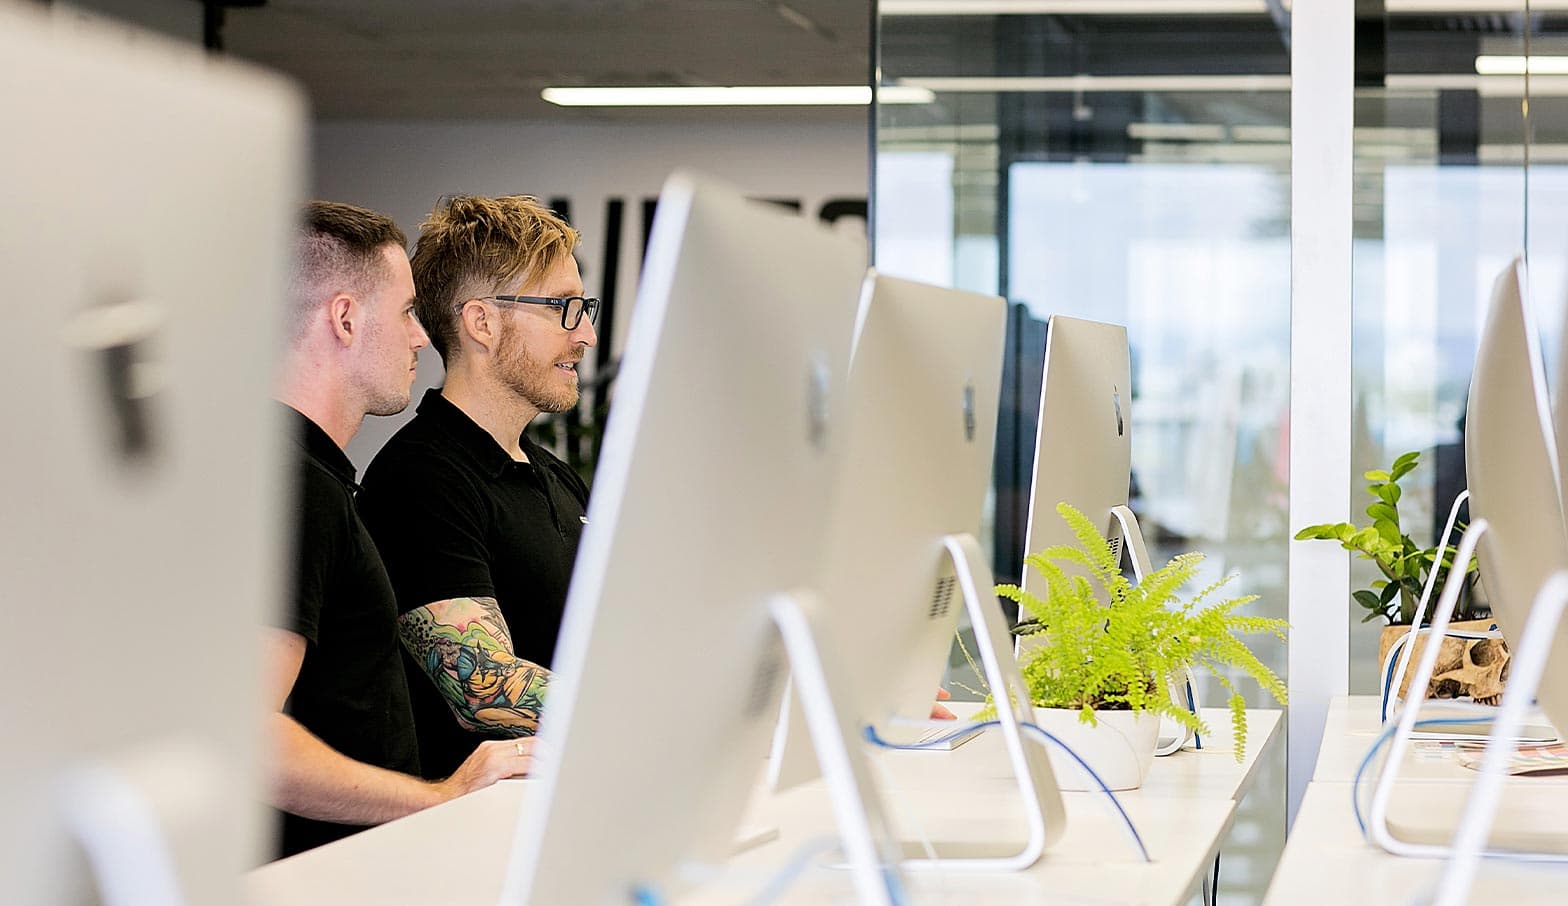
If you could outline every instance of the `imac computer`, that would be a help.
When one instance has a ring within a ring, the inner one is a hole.
[[[1153,571],[1136,518],[1128,506],[1131,471],[1131,378],[1130,353],[1125,327],[1056,315],[1049,318],[1025,547],[1026,554],[1078,542],[1056,507],[1064,501],[1083,513],[1110,544],[1118,560],[1124,550],[1138,580]],[[1196,736],[1166,720],[1156,754],[1171,755]],[[1197,711],[1196,683],[1189,671],[1185,677],[1172,678],[1174,699]],[[1029,594],[1046,596],[1043,577],[1023,567],[1021,585]],[[1036,642],[1028,636],[1018,638],[1016,652],[1022,660]]]
[[[902,899],[898,855],[886,833],[861,760],[845,757],[844,737],[858,739],[858,728],[841,721],[831,699],[846,689],[831,651],[809,644],[845,420],[845,386],[858,292],[865,272],[864,245],[776,207],[748,201],[736,192],[677,172],[661,194],[567,606],[539,743],[546,754],[520,821],[504,903],[626,904],[675,895],[692,881],[688,868],[714,865],[730,856],[738,823],[763,772],[787,676],[808,687],[808,715],[814,740],[837,736],[826,770],[856,893],[861,902],[887,904]]]
[[[1066,502],[1084,514],[1119,552],[1125,537],[1131,536],[1134,567],[1141,577],[1148,569],[1140,538],[1129,531],[1127,507],[1131,472],[1131,375],[1129,351],[1125,327],[1056,315],[1049,318],[1025,548],[1029,554],[1057,545],[1076,545],[1072,531],[1056,510],[1059,503]],[[1021,584],[1028,593],[1044,595],[1043,578],[1025,568]],[[1019,655],[1028,650],[1029,638],[1019,639]]]
[[[259,632],[277,607],[284,577],[285,431],[270,397],[293,226],[303,187],[304,105],[283,82],[160,38],[33,7],[0,8],[1,173],[7,184],[0,242],[9,343],[0,368],[9,391],[0,407],[7,437],[0,453],[0,592],[8,622],[0,675],[0,865],[8,903],[233,903],[242,901],[241,876],[267,855],[268,812],[260,805],[263,701]]]
[[[1560,730],[1568,725],[1568,631],[1556,622],[1557,613],[1539,614],[1542,590],[1568,569],[1568,536],[1558,479],[1557,442],[1551,421],[1538,336],[1525,297],[1524,261],[1517,259],[1498,277],[1479,344],[1469,393],[1466,432],[1466,474],[1472,518],[1457,548],[1456,563],[1478,556],[1481,582],[1497,623],[1515,654],[1501,709],[1491,723],[1491,744],[1468,808],[1461,819],[1453,797],[1414,796],[1396,786],[1421,715],[1433,713],[1420,696],[1413,696],[1404,706],[1370,804],[1368,831],[1375,843],[1396,854],[1429,857],[1450,855],[1449,840],[1460,829],[1456,850],[1483,846],[1562,861],[1568,850],[1568,838],[1555,814],[1546,821],[1506,809],[1493,828],[1489,819],[1499,800],[1501,769],[1520,738],[1533,738],[1544,730],[1523,724],[1532,692],[1547,720]],[[1461,584],[1454,569],[1442,593],[1431,626],[1436,634],[1446,630]],[[1410,682],[1413,689],[1427,688],[1435,667],[1437,645],[1428,645]],[[1476,809],[1486,810],[1488,818],[1476,819]]]
[[[1535,595],[1552,573],[1568,568],[1568,531],[1565,527],[1556,434],[1552,423],[1537,329],[1524,295],[1524,262],[1516,261],[1498,279],[1489,316],[1481,337],[1469,394],[1465,433],[1467,485],[1472,522],[1483,518],[1488,526],[1476,544],[1481,583],[1503,636],[1516,647]],[[1552,666],[1537,693],[1542,710],[1559,732],[1568,729],[1568,631],[1559,629],[1550,660]]]
[[[870,274],[865,281],[844,409],[847,436],[832,519],[827,528],[827,561],[821,587],[820,629],[838,650],[851,652],[852,717],[859,726],[875,726],[881,736],[909,741],[898,719],[928,719],[962,608],[969,607],[991,687],[998,690],[1009,683],[993,667],[1012,672],[1015,689],[1026,689],[1017,674],[987,561],[976,542],[992,465],[1007,308],[1003,299]],[[1028,719],[1025,712],[1003,730],[1032,823],[1030,839],[998,843],[990,853],[966,843],[960,856],[934,842],[937,860],[911,859],[909,867],[992,870],[1028,867],[1063,830],[1063,809],[1044,751],[1018,740],[1017,722]],[[793,695],[782,716],[771,765],[774,788],[783,789],[817,776],[817,766]]]

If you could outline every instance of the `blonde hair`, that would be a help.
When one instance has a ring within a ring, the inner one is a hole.
[[[418,318],[445,363],[460,352],[458,307],[469,298],[495,293],[520,280],[524,286],[544,275],[579,243],[579,233],[533,196],[517,195],[493,198],[471,195],[454,195],[442,199],[422,224],[411,260]]]

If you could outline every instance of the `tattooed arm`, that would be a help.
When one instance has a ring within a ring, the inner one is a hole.
[[[434,683],[461,727],[492,737],[525,737],[535,734],[551,673],[547,669],[515,656],[510,632],[494,597],[466,597],[439,601],[411,611],[399,617],[399,632],[404,646]]]

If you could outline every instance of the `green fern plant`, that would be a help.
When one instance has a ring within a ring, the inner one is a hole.
[[[1287,703],[1287,690],[1278,677],[1238,638],[1238,634],[1272,634],[1283,640],[1288,624],[1283,620],[1238,614],[1237,610],[1258,598],[1252,594],[1210,604],[1210,600],[1232,577],[1226,576],[1182,602],[1177,594],[1194,576],[1203,554],[1182,553],[1135,585],[1123,576],[1112,547],[1082,513],[1063,502],[1056,509],[1072,529],[1078,544],[1056,546],[1026,557],[1024,562],[1044,579],[1047,595],[1042,599],[1012,584],[997,585],[996,594],[1018,604],[1025,618],[1013,632],[1039,638],[1042,643],[1024,655],[1020,668],[1035,707],[1078,709],[1081,721],[1095,726],[1095,710],[1134,710],[1167,716],[1193,732],[1208,733],[1207,724],[1173,699],[1166,679],[1184,668],[1207,667],[1229,694],[1236,758],[1241,761],[1246,739],[1246,701],[1223,668],[1236,669],[1257,681],[1279,704]]]

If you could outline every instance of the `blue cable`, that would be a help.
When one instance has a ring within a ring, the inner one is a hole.
[[[1096,783],[1108,797],[1130,832],[1143,860],[1147,862],[1153,862],[1134,824],[1117,798],[1102,778],[1074,751],[1061,740],[1038,725],[1028,722],[1019,722],[1018,727],[1033,731],[1064,750]],[[867,726],[864,732],[866,737],[872,744],[885,748],[900,750],[925,749],[941,746],[976,730],[1000,726],[1000,720],[990,720],[985,722],[970,724],[937,738],[922,743],[908,744],[895,744],[882,739],[876,732],[874,726]]]
[[[1359,829],[1364,837],[1367,831],[1365,821],[1360,808],[1359,791],[1364,774],[1377,754],[1398,729],[1398,722],[1390,722],[1370,748],[1358,767],[1351,787],[1353,811]],[[1494,718],[1486,715],[1478,715],[1473,718],[1438,718],[1416,721],[1415,728],[1438,726],[1489,724]]]
[[[1184,684],[1186,689],[1187,701],[1187,710],[1195,716],[1197,715],[1197,711],[1194,700],[1195,698],[1191,681],[1185,681]],[[1203,747],[1201,735],[1195,731],[1193,735],[1195,750],[1202,750]]]
[[[644,886],[638,886],[632,890],[632,896],[635,906],[662,906],[663,902],[652,887]]]

